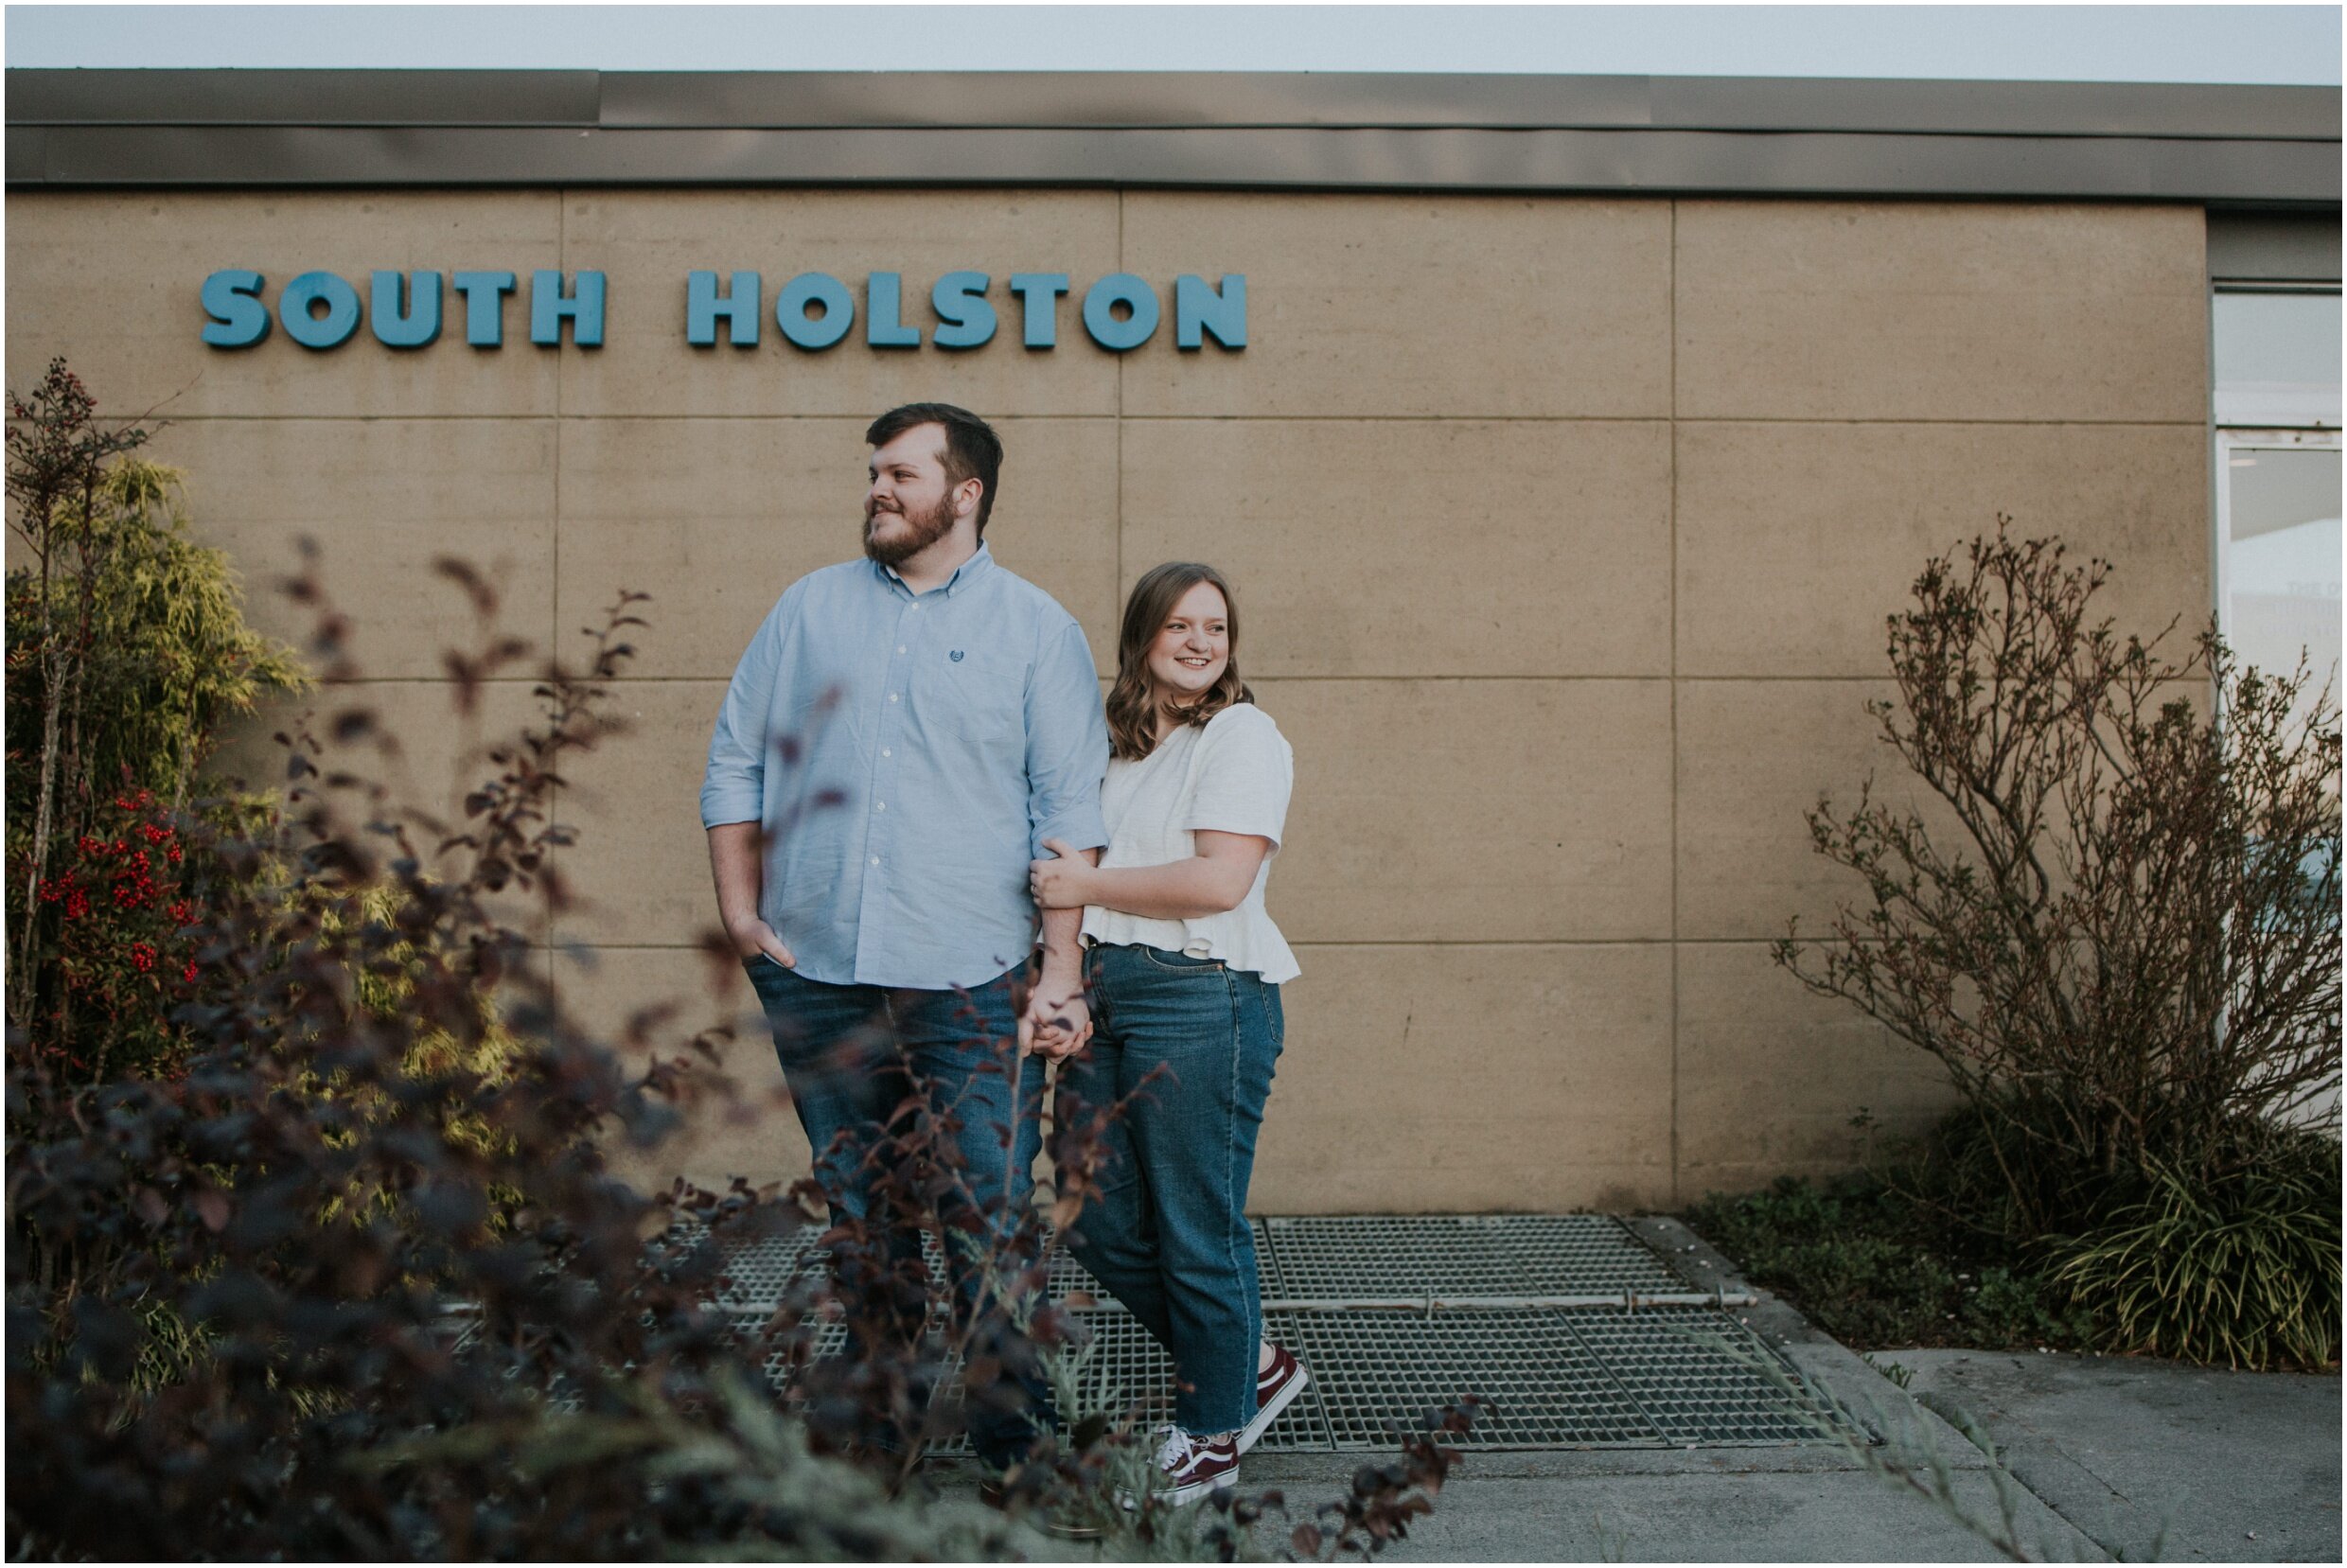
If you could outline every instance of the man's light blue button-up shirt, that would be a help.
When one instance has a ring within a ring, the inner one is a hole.
[[[715,725],[700,798],[703,826],[758,820],[766,827],[760,913],[792,950],[800,975],[814,981],[940,989],[988,982],[1027,958],[1037,926],[1027,872],[1047,837],[1084,850],[1107,843],[1098,799],[1109,748],[1094,663],[1080,625],[1049,594],[996,564],[983,545],[945,585],[916,596],[893,573],[865,558],[817,571],[791,585],[758,629],[734,673]]]

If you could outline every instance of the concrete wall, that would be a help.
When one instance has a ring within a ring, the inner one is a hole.
[[[634,733],[576,767],[562,808],[582,836],[565,867],[592,905],[552,925],[556,979],[590,1015],[611,1022],[667,994],[695,1020],[742,1011],[687,945],[713,915],[694,797],[714,707],[749,631],[795,574],[853,554],[868,416],[898,401],[942,396],[997,418],[1010,452],[990,541],[1083,620],[1105,666],[1122,588],[1160,558],[1201,556],[1233,575],[1246,617],[1244,667],[1297,748],[1298,789],[1270,902],[1303,962],[1254,1189],[1264,1211],[1650,1207],[1848,1160],[1854,1110],[1912,1121],[1941,1101],[1930,1066],[1847,1010],[1812,1001],[1767,956],[1790,915],[1817,923],[1850,888],[1811,854],[1800,813],[1824,789],[1847,799],[1878,757],[1863,702],[1883,690],[1883,624],[1924,557],[2004,513],[2120,563],[2109,608],[2136,626],[2210,606],[2204,219],[2197,207],[1069,192],[601,192],[597,193],[15,195],[7,234],[9,386],[63,351],[113,411],[166,405],[159,455],[185,467],[199,529],[245,563],[259,623],[290,633],[301,621],[265,590],[298,532],[316,534],[418,789],[444,790],[466,746],[529,710],[526,681],[500,685],[475,729],[448,721],[437,649],[468,634],[468,613],[425,564],[450,551],[494,571],[513,629],[568,644],[622,584],[655,596],[621,702]],[[882,354],[853,339],[826,354],[687,348],[680,326],[689,268],[834,271],[900,270],[913,301],[945,269],[1249,275],[1251,347],[1177,355],[1169,333],[1122,359],[1092,347],[1065,304],[1058,349]],[[321,356],[284,341],[228,355],[198,343],[200,278],[233,264],[283,279],[304,269],[600,267],[610,278],[605,348],[468,350],[458,336],[406,355],[361,338]],[[686,1162],[701,1178],[795,1174],[804,1143],[771,1121],[706,1131]],[[754,1081],[778,1078],[754,1019],[732,1060]]]

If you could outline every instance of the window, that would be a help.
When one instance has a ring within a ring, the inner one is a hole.
[[[2341,301],[2338,292],[2218,291],[2214,302],[2217,607],[2220,628],[2243,663],[2284,674],[2306,658],[2316,689],[2330,680],[2336,706],[2341,650]]]

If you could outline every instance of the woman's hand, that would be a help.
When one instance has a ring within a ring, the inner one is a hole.
[[[1031,861],[1030,875],[1031,893],[1038,909],[1079,908],[1097,901],[1090,895],[1093,868],[1063,841],[1046,838],[1043,845],[1058,857]]]

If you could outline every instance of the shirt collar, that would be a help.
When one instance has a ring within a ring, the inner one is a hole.
[[[988,547],[981,540],[973,555],[959,567],[940,590],[950,598],[969,587],[994,566]],[[918,597],[904,581],[893,567],[881,567],[889,585],[911,597]]]

